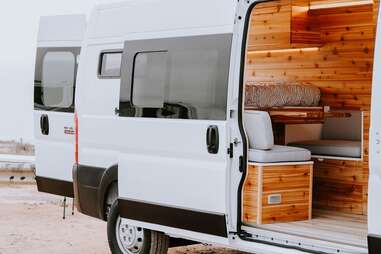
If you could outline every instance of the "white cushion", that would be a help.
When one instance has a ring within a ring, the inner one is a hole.
[[[360,158],[362,153],[362,148],[361,141],[339,140],[313,140],[311,141],[304,141],[292,143],[291,145],[304,148],[310,150],[312,154],[317,155],[335,156],[342,157]]]
[[[309,150],[301,148],[286,146],[281,146],[275,145],[271,150],[267,150],[249,149],[248,156],[250,161],[254,162],[267,163],[286,162],[290,162],[309,161],[311,158],[311,153]]]
[[[255,149],[264,150],[268,150],[273,148],[274,144],[274,138],[272,128],[271,118],[267,112],[259,111],[246,111],[244,120],[245,124],[246,132],[248,136],[250,148]]]

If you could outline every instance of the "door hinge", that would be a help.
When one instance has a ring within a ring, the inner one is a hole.
[[[234,151],[233,144],[234,143],[230,143],[230,145],[228,149],[227,148],[229,156],[232,160]]]
[[[240,231],[238,235],[242,238],[252,238],[252,234],[249,233],[245,231]]]

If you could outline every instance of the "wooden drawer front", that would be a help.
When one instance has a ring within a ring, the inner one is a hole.
[[[307,203],[303,204],[298,204],[284,205],[269,207],[263,207],[262,214],[262,219],[260,224],[281,223],[288,222],[305,220],[309,220],[310,219],[309,214],[309,205],[310,204]]]
[[[311,218],[312,204],[312,192],[311,188],[312,184],[312,164],[303,164],[305,165],[267,166],[256,166],[250,165],[248,175],[245,182],[243,196],[243,217],[244,223],[251,224],[261,224],[307,220]],[[269,203],[269,197],[273,198],[274,203]]]
[[[310,180],[311,172],[310,167],[306,167],[306,165],[296,165],[294,166],[274,166],[264,167],[263,174],[263,192],[272,191],[272,192],[277,191],[286,191],[292,189],[309,189],[310,185]]]

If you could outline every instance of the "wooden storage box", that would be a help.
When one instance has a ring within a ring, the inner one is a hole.
[[[245,224],[261,224],[278,223],[305,220],[311,219],[312,213],[312,193],[313,171],[313,162],[306,162],[302,163],[274,163],[270,164],[252,163],[249,164],[248,173],[244,184],[243,197],[243,219]]]

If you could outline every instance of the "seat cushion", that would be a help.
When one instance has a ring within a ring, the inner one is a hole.
[[[313,155],[322,155],[331,156],[344,157],[361,158],[362,148],[361,141],[339,140],[315,140],[311,141],[292,142],[290,145],[303,148],[310,150]]]
[[[302,148],[287,146],[281,146],[275,145],[271,150],[267,150],[249,149],[248,158],[249,156],[249,161],[256,162],[264,163],[287,162],[292,162],[307,161],[311,159],[311,151]]]
[[[250,148],[255,149],[266,150],[271,149],[274,145],[274,139],[272,127],[271,119],[268,113],[263,111],[245,111],[245,117],[244,121],[246,130],[248,136]]]

